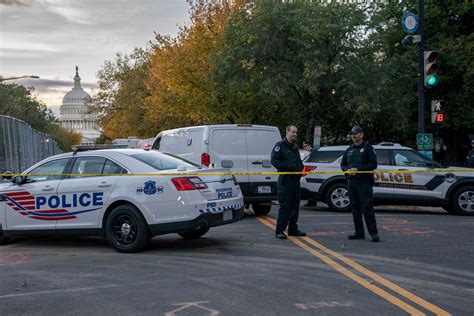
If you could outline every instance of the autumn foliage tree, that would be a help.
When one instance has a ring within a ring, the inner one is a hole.
[[[194,2],[191,7],[191,24],[181,28],[177,37],[157,35],[153,44],[153,51],[149,60],[149,75],[145,83],[150,94],[147,98],[147,107],[146,116],[149,121],[154,123],[156,127],[151,129],[157,132],[161,129],[173,128],[179,126],[226,122],[226,118],[216,111],[216,104],[219,102],[216,83],[210,78],[215,66],[212,58],[224,46],[224,35],[230,15],[243,8],[244,1],[200,1]]]

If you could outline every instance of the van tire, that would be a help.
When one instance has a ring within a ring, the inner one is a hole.
[[[196,239],[201,237],[207,233],[209,231],[210,227],[207,225],[203,225],[203,226],[196,230],[190,231],[191,232],[177,233],[184,239]]]
[[[268,203],[253,203],[252,206],[255,215],[262,216],[266,215],[270,212],[271,208],[271,202],[266,202]]]
[[[141,251],[147,246],[151,238],[150,230],[145,220],[139,210],[130,204],[122,204],[113,209],[107,218],[106,223],[106,236],[109,243],[116,251],[126,253],[132,253]],[[127,233],[122,233],[127,230]]]
[[[0,235],[0,245],[4,245],[8,244],[9,240],[8,238],[3,235]]]
[[[336,211],[342,212],[346,212],[350,211],[350,201],[348,193],[348,188],[347,184],[342,182],[338,182],[330,186],[326,191],[325,197],[325,201],[329,208]]]
[[[474,186],[462,186],[454,192],[451,201],[451,207],[454,211],[455,214],[462,215],[474,215],[474,211],[472,199],[474,196]]]

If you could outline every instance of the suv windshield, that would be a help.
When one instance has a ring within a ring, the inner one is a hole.
[[[200,167],[200,166],[179,157],[169,154],[156,151],[145,151],[145,152],[137,154],[130,155],[130,157],[134,158],[158,170],[168,170],[177,169],[178,166],[191,167]]]
[[[332,151],[324,150],[325,151],[319,150],[316,150],[312,151],[309,157],[305,162],[322,163],[331,163],[335,161],[339,158],[343,156],[344,152],[343,150],[330,150]]]

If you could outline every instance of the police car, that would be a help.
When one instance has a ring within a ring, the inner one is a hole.
[[[183,238],[197,238],[203,235],[212,227],[231,223],[241,219],[244,211],[242,194],[235,178],[231,175],[206,175],[211,172],[224,172],[226,169],[208,169],[172,155],[159,152],[136,149],[101,149],[103,150],[80,151],[52,156],[38,163],[19,175],[11,178],[11,182],[0,184],[0,243],[6,243],[9,236],[33,234],[81,234],[105,236],[113,248],[120,252],[136,252],[144,249],[152,236],[178,232]]]
[[[391,143],[384,143],[374,146],[377,155],[378,167],[374,174],[375,181],[374,186],[374,196],[376,204],[430,206],[441,206],[450,213],[462,215],[474,215],[474,173],[474,169],[446,168],[410,148]],[[340,164],[343,155],[348,146],[328,146],[312,152],[310,156],[304,161],[305,171],[328,172],[328,174],[309,174],[301,178],[302,199],[324,201],[332,210],[346,211],[350,210],[350,203],[345,176],[337,173],[341,171]]]

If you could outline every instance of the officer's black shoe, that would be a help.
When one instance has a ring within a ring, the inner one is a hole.
[[[349,235],[346,237],[350,240],[365,239],[365,235],[361,234],[360,234],[354,233],[356,234]]]
[[[372,235],[372,242],[380,242],[380,237],[376,234],[374,235]]]
[[[276,238],[279,239],[287,239],[287,235],[286,234],[282,232],[283,233],[276,233]]]
[[[292,236],[303,237],[307,235],[305,232],[298,230],[295,232],[289,232],[289,234],[287,235]]]

